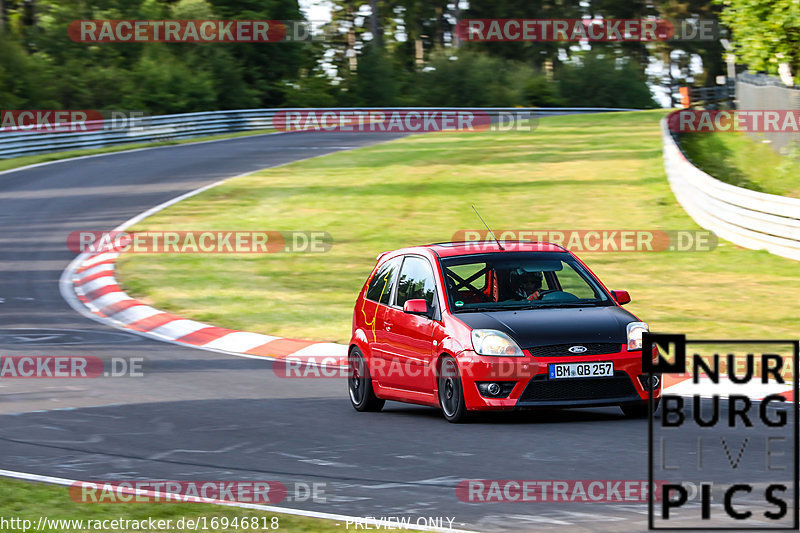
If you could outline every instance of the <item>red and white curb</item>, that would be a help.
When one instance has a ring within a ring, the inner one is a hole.
[[[336,343],[307,341],[228,329],[184,318],[156,309],[128,295],[118,284],[114,274],[115,262],[120,254],[113,251],[85,252],[76,257],[64,271],[60,280],[60,291],[65,300],[77,311],[91,319],[144,336],[167,342],[244,357],[282,359],[328,368],[343,368],[347,366],[347,346]],[[112,231],[121,232],[150,216],[174,204],[218,185],[228,180],[222,180],[169,200],[127,221]]]
[[[92,313],[117,325],[158,339],[231,354],[259,357],[283,358],[324,366],[346,366],[347,346],[340,344],[284,338],[257,333],[233,330],[183,318],[157,309],[129,296],[118,284],[114,275],[114,264],[120,253],[115,252],[99,252],[87,256],[75,270],[72,279],[76,296]]]

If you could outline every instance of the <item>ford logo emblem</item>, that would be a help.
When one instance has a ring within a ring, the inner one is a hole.
[[[569,348],[568,351],[572,353],[578,354],[579,353],[583,353],[587,351],[587,349],[585,346],[577,345]]]

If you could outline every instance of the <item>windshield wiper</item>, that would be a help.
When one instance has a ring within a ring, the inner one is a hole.
[[[456,311],[507,311],[524,310],[533,308],[527,304],[519,304],[517,305],[487,306],[476,306],[465,308],[461,308]]]
[[[528,310],[546,308],[568,308],[595,307],[603,305],[605,302],[579,302],[569,301],[561,302],[552,301],[537,303],[533,302],[525,304],[498,306],[476,306],[457,308],[454,312],[482,312],[505,311]]]
[[[500,310],[501,308],[485,306],[475,306],[471,307],[463,307],[455,309],[455,312],[480,312]]]
[[[544,302],[537,304],[533,304],[529,306],[525,307],[525,309],[547,308],[570,307],[568,308],[583,307],[594,307],[598,306],[601,302]]]

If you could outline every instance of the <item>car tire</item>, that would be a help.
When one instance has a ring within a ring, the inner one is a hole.
[[[453,357],[447,356],[442,359],[438,380],[438,389],[439,401],[442,412],[446,420],[452,423],[460,423],[466,420],[468,413],[465,403],[463,391],[463,385],[456,361]]]
[[[357,411],[364,412],[377,412],[381,410],[385,404],[385,400],[379,398],[375,395],[366,359],[358,348],[353,348],[350,353],[348,360],[348,385],[349,395],[352,405]]]
[[[629,418],[647,418],[649,414],[649,407],[648,402],[640,402],[642,403],[622,405],[620,407],[625,416]],[[654,400],[654,413],[658,408],[660,399]]]

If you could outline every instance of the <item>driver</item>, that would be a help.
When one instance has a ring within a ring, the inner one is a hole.
[[[514,292],[515,296],[519,299],[528,300],[539,300],[542,286],[542,272],[529,272],[523,271],[518,274],[519,285]]]

